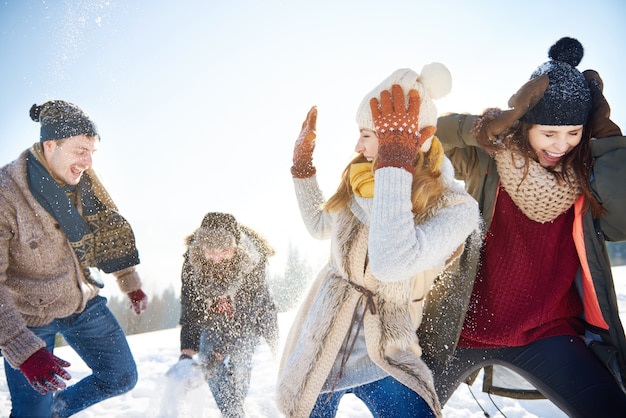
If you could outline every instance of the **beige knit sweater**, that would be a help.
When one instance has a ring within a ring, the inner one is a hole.
[[[29,190],[26,172],[28,151],[24,151],[14,162],[0,168],[0,347],[3,355],[15,369],[45,344],[27,328],[46,325],[56,318],[62,318],[83,310],[87,302],[98,294],[99,289],[86,281],[77,258],[66,237],[56,220],[35,200]],[[121,291],[127,293],[138,289],[142,286],[134,267],[114,273]]]

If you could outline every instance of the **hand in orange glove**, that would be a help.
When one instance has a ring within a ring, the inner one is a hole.
[[[436,131],[436,126],[427,126],[418,131],[418,124],[421,99],[417,90],[409,90],[409,105],[406,109],[404,94],[400,85],[394,84],[390,93],[387,89],[381,93],[380,108],[378,98],[371,98],[370,107],[377,135],[379,139],[378,157],[376,169],[383,167],[397,167],[402,168],[414,174],[414,163],[419,149],[427,139],[431,137]]]
[[[587,125],[592,137],[597,138],[603,138],[613,136],[622,136],[620,127],[610,120],[610,107],[606,99],[603,94],[603,81],[597,72],[593,70],[585,70],[583,73],[586,79],[590,89],[592,97],[592,108]]]
[[[293,155],[293,165],[291,169],[292,176],[296,178],[308,178],[316,174],[316,168],[313,166],[312,157],[315,146],[316,134],[316,129],[317,109],[314,105],[308,112],[305,122],[304,120],[300,134],[295,143]]]
[[[144,311],[145,311],[147,307],[148,299],[147,295],[140,289],[130,292],[128,294],[131,303],[131,307],[137,315],[139,315]]]

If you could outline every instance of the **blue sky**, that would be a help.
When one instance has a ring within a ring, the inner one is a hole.
[[[142,260],[140,270],[149,289],[178,284],[184,237],[198,227],[205,212],[217,210],[228,211],[267,236],[280,253],[272,265],[280,271],[289,243],[299,246],[317,264],[326,257],[327,247],[309,238],[300,220],[289,173],[293,144],[309,107],[315,104],[319,109],[317,150],[314,157],[321,184],[328,197],[335,189],[341,172],[352,153],[359,132],[353,118],[362,97],[395,69],[408,66],[420,72],[423,65],[436,60],[447,65],[453,76],[452,93],[436,102],[439,112],[479,112],[489,106],[505,107],[508,99],[547,58],[548,48],[563,35],[578,38],[586,50],[579,69],[593,68],[602,75],[615,122],[626,129],[626,80],[622,75],[626,65],[626,3],[620,0],[580,1],[576,0],[505,2],[501,1],[401,0],[238,1],[40,0],[5,0],[0,2],[0,61],[2,68],[0,103],[0,164],[8,163],[38,139],[38,125],[27,116],[30,105],[52,99],[70,100],[89,112],[98,125],[102,138],[95,165],[122,211],[134,226]]]

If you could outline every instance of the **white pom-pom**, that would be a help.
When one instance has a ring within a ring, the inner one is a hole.
[[[452,81],[451,73],[444,64],[436,62],[427,64],[423,68],[420,76],[418,80],[424,87],[432,99],[438,99],[444,97],[451,91]]]

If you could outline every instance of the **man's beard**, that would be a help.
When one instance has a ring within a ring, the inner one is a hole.
[[[210,276],[215,279],[220,280],[226,280],[232,277],[237,274],[238,266],[238,257],[234,257],[233,259],[228,260],[224,260],[217,262],[206,260],[203,270]]]
[[[203,260],[200,270],[201,277],[199,278],[208,289],[210,293],[216,296],[223,295],[230,292],[228,290],[236,290],[240,285],[241,278],[239,278],[241,258],[237,255],[232,259],[215,262],[204,259]]]

